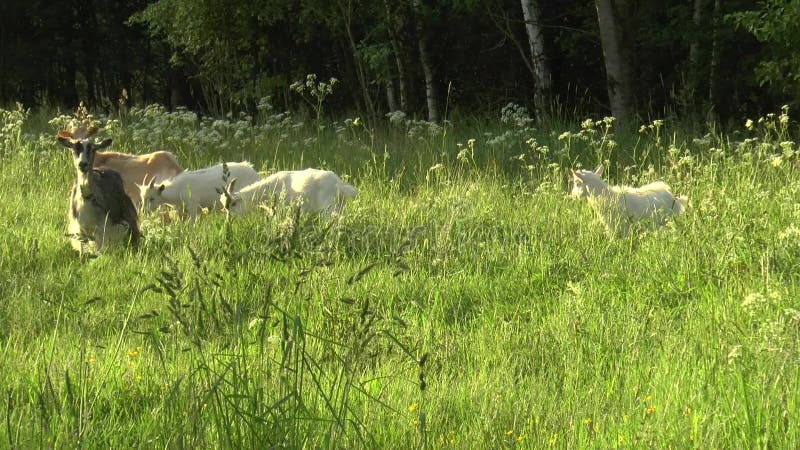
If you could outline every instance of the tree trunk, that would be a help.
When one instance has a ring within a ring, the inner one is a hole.
[[[714,111],[717,101],[716,95],[717,85],[717,74],[719,62],[719,49],[718,51],[719,41],[718,31],[720,16],[720,0],[715,0],[712,15],[712,25],[711,52],[709,68],[709,82],[708,99],[710,111]]]
[[[369,93],[367,75],[363,63],[359,54],[357,44],[352,31],[352,2],[348,0],[336,2],[341,12],[346,33],[354,61],[358,80],[361,88],[364,101],[370,121],[373,122],[376,120],[376,113],[373,102]]]
[[[387,80],[383,83],[385,84],[385,88],[387,103],[387,105],[390,111],[395,111],[399,110],[399,105],[398,105],[392,80]]]
[[[432,122],[439,122],[440,118],[440,104],[438,90],[435,79],[435,75],[429,51],[429,40],[424,21],[422,9],[421,0],[412,0],[415,13],[416,24],[420,61],[425,79],[427,108],[428,112],[428,120]]]
[[[403,56],[401,42],[399,38],[399,32],[397,28],[397,23],[394,16],[391,11],[389,0],[384,0],[387,22],[387,28],[397,71],[397,84],[399,96],[399,110],[406,112],[409,110],[407,95],[408,89],[406,79],[407,76]]]
[[[608,93],[612,115],[622,124],[629,124],[634,117],[632,71],[630,44],[630,36],[626,36],[628,31],[624,25],[628,18],[628,6],[626,0],[595,0],[602,47],[606,71]]]
[[[537,120],[540,121],[549,114],[550,106],[550,98],[552,86],[552,79],[550,70],[544,47],[544,39],[540,23],[541,21],[541,11],[537,0],[521,0],[521,4],[530,51],[532,66],[532,70],[534,77],[534,104]]]
[[[692,98],[699,98],[697,94],[704,82],[707,75],[706,66],[702,64],[703,58],[708,52],[708,40],[704,38],[707,27],[707,16],[706,11],[709,0],[694,0],[693,11],[693,35],[689,49],[689,70],[687,82],[687,93]]]

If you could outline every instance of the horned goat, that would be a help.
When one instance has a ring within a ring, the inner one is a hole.
[[[110,138],[98,143],[90,137],[97,130],[89,131],[84,130],[59,131],[58,138],[60,144],[73,150],[73,161],[77,176],[72,188],[70,203],[68,233],[73,248],[82,254],[93,244],[95,249],[99,251],[114,243],[124,243],[138,249],[140,235],[136,209],[124,189],[122,177],[115,170],[92,168],[97,149],[107,148],[113,142]]]
[[[648,184],[637,188],[625,186],[610,186],[601,178],[605,168],[601,164],[594,171],[586,170],[573,171],[573,187],[571,195],[578,199],[587,199],[590,204],[608,230],[623,235],[627,235],[630,227],[634,222],[645,220],[651,220],[653,225],[658,226],[664,225],[670,217],[682,215],[688,206],[688,199],[683,196],[677,197],[672,194],[668,185],[660,181]]]
[[[318,213],[324,217],[328,217],[332,212],[340,213],[347,199],[357,196],[357,188],[343,181],[338,175],[331,171],[310,168],[305,170],[293,171],[280,171],[269,176],[260,181],[244,187],[237,193],[233,193],[233,188],[239,180],[232,180],[228,187],[220,196],[224,209],[230,214],[237,214],[247,210],[253,205],[266,201],[276,201],[280,199],[287,203],[299,202],[302,212]]]
[[[113,152],[96,152],[94,168],[106,168],[114,170],[120,174],[123,180],[125,191],[133,202],[136,208],[140,209],[141,197],[139,184],[151,180],[157,183],[174,177],[183,171],[176,158],[172,153],[164,151],[159,151],[151,153],[135,155]]]
[[[259,180],[258,174],[249,162],[232,162],[218,164],[208,168],[183,172],[173,178],[157,184],[152,179],[148,184],[139,186],[143,211],[149,211],[157,208],[162,204],[167,204],[188,214],[189,218],[194,221],[202,208],[219,209],[223,206],[219,201],[219,193],[224,188],[229,179],[237,178],[242,184],[249,184]]]

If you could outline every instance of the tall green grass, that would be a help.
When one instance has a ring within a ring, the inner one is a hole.
[[[7,113],[0,177],[0,375],[3,447],[170,448],[441,448],[614,448],[796,448],[800,443],[797,421],[800,386],[800,212],[797,150],[785,111],[727,135],[710,128],[703,136],[684,133],[679,125],[657,122],[620,134],[608,120],[534,128],[519,109],[509,109],[500,121],[453,122],[439,129],[407,119],[370,130],[359,121],[300,124],[296,118],[274,114],[215,122],[155,108],[134,111],[107,125],[117,151],[171,150],[191,169],[224,160],[248,159],[265,171],[315,166],[333,169],[358,186],[360,192],[338,220],[325,222],[288,210],[266,208],[228,223],[223,214],[211,212],[193,224],[165,221],[158,215],[142,217],[144,240],[139,253],[120,251],[81,261],[65,238],[67,194],[74,175],[69,155],[55,144],[50,111]],[[665,228],[610,238],[587,205],[568,199],[569,169],[607,160],[612,182],[635,184],[662,179],[691,200],[691,210]]]

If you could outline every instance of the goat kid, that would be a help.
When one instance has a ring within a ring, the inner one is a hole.
[[[183,170],[172,153],[164,151],[158,151],[152,153],[135,155],[113,152],[97,152],[94,161],[94,167],[111,169],[119,173],[123,180],[125,191],[131,199],[138,211],[141,201],[141,196],[138,182],[145,183],[148,179],[157,182],[161,182],[180,174]]]
[[[219,194],[225,187],[228,180],[236,178],[244,184],[249,184],[259,180],[258,174],[249,162],[233,162],[218,164],[208,168],[183,172],[173,178],[157,184],[152,179],[148,185],[139,185],[140,190],[142,210],[147,211],[154,210],[162,204],[167,204],[188,214],[190,220],[194,221],[197,215],[203,208],[214,209],[219,209],[223,206],[219,200]]]
[[[328,217],[333,213],[341,213],[347,199],[357,196],[357,188],[344,182],[338,175],[331,171],[308,168],[304,170],[294,171],[281,171],[273,174],[260,181],[243,188],[237,193],[233,193],[233,188],[238,180],[234,179],[220,196],[224,209],[230,214],[237,214],[247,210],[253,205],[267,200],[275,202],[280,199],[287,203],[300,202],[301,211],[305,212],[318,213],[323,217]]]
[[[663,226],[670,217],[676,217],[684,213],[688,206],[688,199],[684,196],[676,197],[671,193],[668,185],[660,181],[648,184],[637,188],[625,186],[610,186],[601,178],[605,168],[601,165],[593,171],[585,170],[573,171],[573,182],[572,197],[578,199],[587,199],[592,207],[597,213],[608,230],[623,235],[627,235],[630,227],[634,222],[645,220],[651,220],[654,226]]]
[[[82,254],[92,243],[98,252],[111,244],[124,243],[138,248],[140,237],[136,210],[131,200],[124,190],[122,177],[114,170],[93,168],[96,150],[108,147],[112,142],[111,138],[98,143],[88,138],[75,138],[69,131],[60,131],[58,137],[59,143],[73,150],[73,161],[77,176],[72,189],[70,204],[68,232],[73,248]]]

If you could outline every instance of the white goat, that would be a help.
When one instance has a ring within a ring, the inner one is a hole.
[[[652,220],[653,225],[660,226],[664,225],[671,216],[679,216],[688,208],[688,199],[684,196],[676,197],[671,193],[668,185],[662,182],[655,182],[636,188],[624,186],[609,186],[601,177],[605,168],[601,165],[594,171],[585,170],[573,171],[573,182],[572,197],[579,199],[587,198],[590,204],[598,214],[608,230],[627,236],[631,223],[641,220]]]
[[[133,202],[136,209],[140,208],[141,195],[138,183],[143,183],[149,179],[157,183],[174,177],[183,171],[172,152],[158,151],[152,153],[135,155],[113,152],[97,152],[95,156],[94,167],[111,169],[119,173],[123,179],[125,191]]]
[[[158,184],[153,181],[146,185],[139,186],[141,193],[141,202],[143,211],[149,211],[157,208],[162,204],[167,204],[187,213],[193,222],[202,208],[219,209],[222,205],[219,201],[219,192],[225,188],[228,179],[237,179],[244,184],[249,184],[259,180],[258,174],[249,162],[231,162],[218,164],[208,168],[183,172],[171,179]],[[227,166],[228,173],[226,175],[223,165]]]
[[[354,186],[346,183],[336,174],[330,171],[309,168],[304,170],[294,171],[281,171],[273,174],[258,182],[242,188],[239,192],[234,194],[232,190],[234,185],[241,180],[234,180],[220,196],[220,201],[226,211],[230,214],[236,214],[247,210],[250,206],[266,201],[276,201],[280,199],[287,203],[299,202],[302,212],[318,213],[324,217],[329,217],[333,212],[340,213],[346,200],[355,197],[358,191]]]

